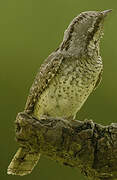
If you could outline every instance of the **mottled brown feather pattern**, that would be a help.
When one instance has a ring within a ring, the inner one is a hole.
[[[63,56],[59,54],[52,53],[45,61],[40,68],[40,70],[37,74],[31,88],[30,89],[29,96],[28,96],[26,104],[25,109],[26,112],[31,113],[33,112],[36,101],[37,101],[41,94],[44,90],[48,86],[50,82],[57,72],[57,71],[59,68],[63,58]]]

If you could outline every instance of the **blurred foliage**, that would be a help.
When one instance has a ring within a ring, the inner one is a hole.
[[[102,82],[100,87],[90,96],[78,115],[78,119],[91,118],[95,121],[102,124],[108,124],[112,122],[116,122],[117,102],[117,57],[116,59],[117,53],[116,47],[117,43],[117,38],[116,34],[117,30],[117,1],[112,1],[100,0],[96,1],[92,0],[87,1],[69,0],[52,0],[48,1],[36,0],[35,1],[29,0],[22,0],[18,1],[14,0],[5,0],[0,2],[0,97],[0,110],[1,118],[0,135],[1,139],[0,160],[0,176],[1,180],[20,179],[20,177],[14,176],[8,176],[6,173],[7,167],[17,147],[14,137],[14,128],[13,123],[18,112],[23,110],[28,92],[35,75],[38,70],[41,63],[53,50],[57,48],[63,37],[63,33],[71,20],[78,14],[83,11],[92,10],[103,10],[112,8],[114,10],[107,19],[105,23],[105,35],[101,43],[101,53],[103,58],[104,66],[103,82]],[[68,168],[46,159],[42,157],[39,163],[31,175],[29,175],[21,178],[25,180],[30,180],[34,178],[42,180],[48,179],[64,180],[79,179],[83,180],[87,179],[81,175],[77,169]]]

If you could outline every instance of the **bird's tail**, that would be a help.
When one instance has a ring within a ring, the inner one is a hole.
[[[27,174],[31,173],[31,172],[37,163],[40,157],[40,154],[36,152],[29,152],[25,150],[27,149],[23,148],[19,148],[12,160],[9,166],[8,167],[7,173],[9,174],[16,175],[21,175],[19,176],[27,175]]]

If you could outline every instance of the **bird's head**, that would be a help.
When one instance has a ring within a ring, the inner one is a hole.
[[[84,51],[86,51],[90,48],[94,49],[98,46],[103,33],[103,23],[105,18],[111,10],[105,10],[105,11],[98,12],[100,11],[91,11],[83,12],[79,15],[76,17],[75,17],[66,30],[64,34],[64,38],[62,44],[61,43],[61,48],[64,50],[70,50],[68,51],[79,53],[79,52],[84,53]]]

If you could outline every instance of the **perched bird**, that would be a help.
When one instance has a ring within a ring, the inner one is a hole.
[[[103,67],[102,60],[100,55],[99,46],[100,40],[103,34],[103,24],[104,20],[107,15],[111,10],[100,11],[90,11],[84,12],[77,16],[73,20],[68,27],[64,34],[63,40],[59,47],[48,57],[42,65],[35,79],[30,91],[25,108],[24,112],[18,114],[17,118],[33,118],[35,117],[39,119],[44,116],[64,118],[68,120],[72,120],[75,119],[76,114],[80,109],[92,91],[97,87],[101,80],[102,73]],[[35,152],[27,152],[26,149],[20,148],[16,154],[14,158],[8,168],[8,174],[23,175],[30,173],[38,161],[40,154]],[[22,159],[25,161],[20,161]]]

